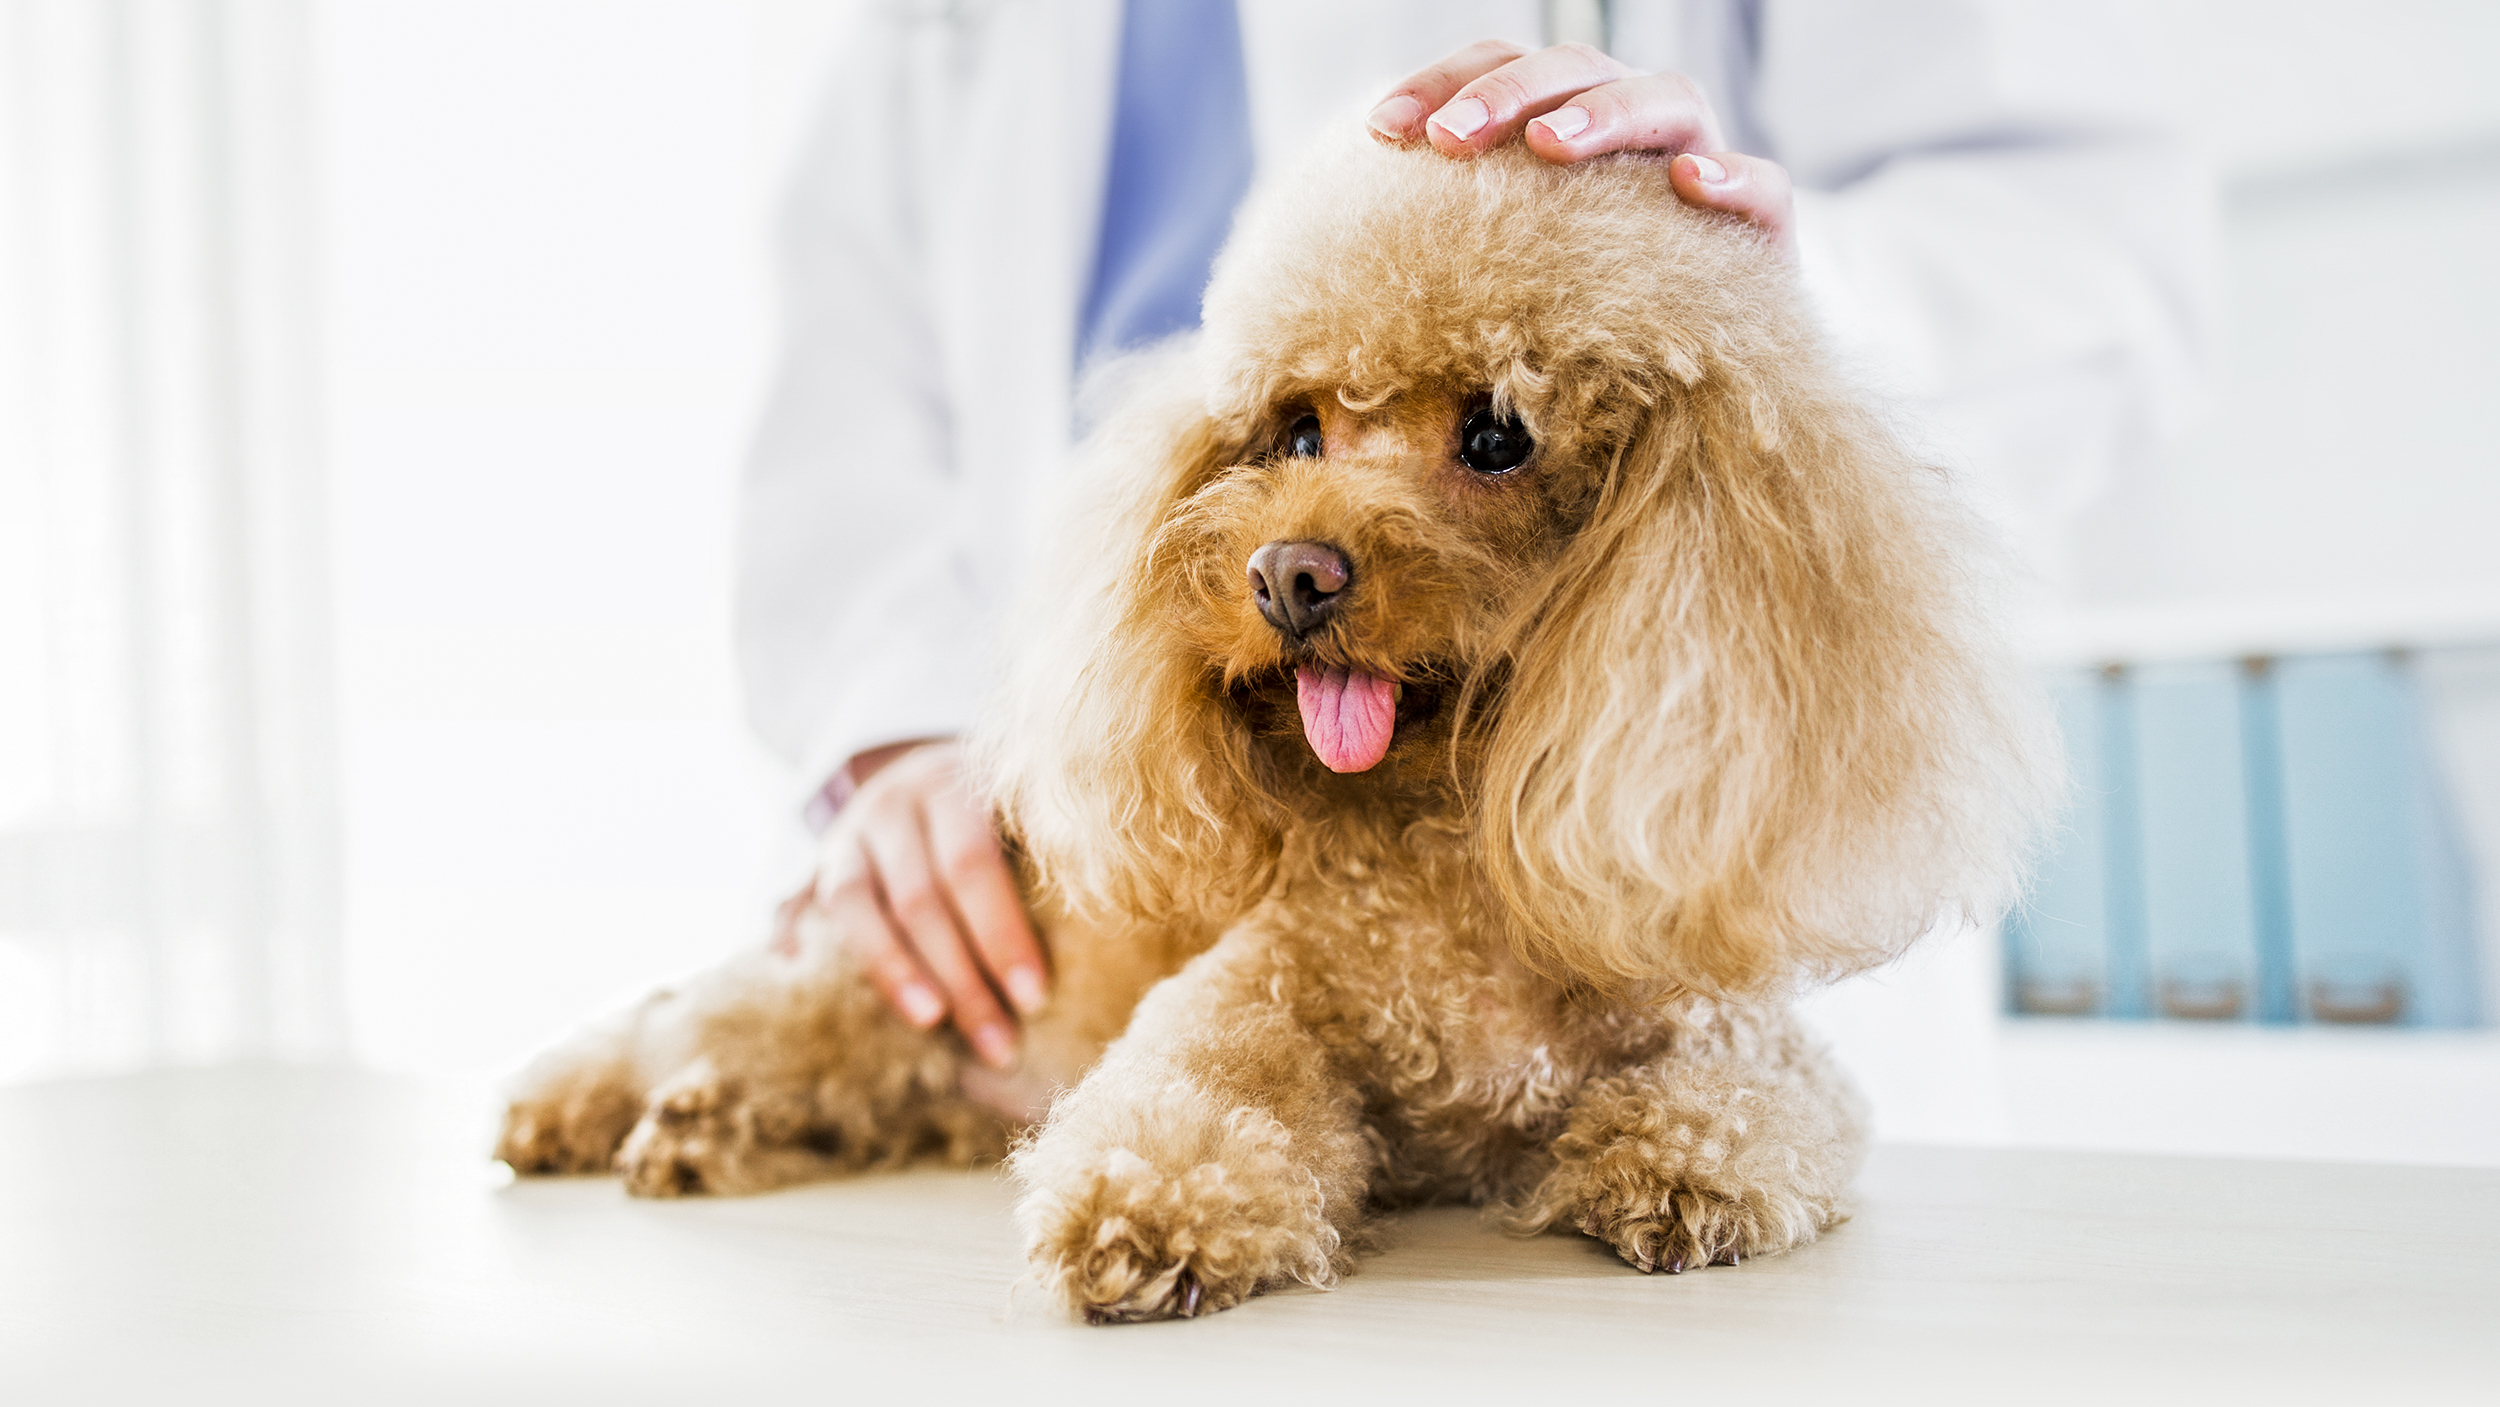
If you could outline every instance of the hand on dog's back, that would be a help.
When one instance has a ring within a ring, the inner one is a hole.
[[[859,788],[823,837],[814,879],[783,908],[776,947],[796,952],[799,922],[811,909],[859,953],[871,981],[893,1010],[920,1029],[951,1021],[985,1064],[1004,1069],[1015,1063],[1017,1038],[1010,1009],[1029,1016],[1045,1001],[1044,958],[989,817],[965,784],[960,744],[939,740],[877,750],[853,763]]]

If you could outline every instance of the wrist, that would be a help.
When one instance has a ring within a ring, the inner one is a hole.
[[[859,789],[878,773],[915,749],[948,741],[944,736],[897,741],[856,753],[837,769],[810,799],[804,810],[804,818],[811,831],[821,834],[849,803]]]

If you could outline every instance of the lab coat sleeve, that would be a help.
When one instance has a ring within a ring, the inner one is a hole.
[[[988,613],[979,606],[967,565],[976,551],[950,442],[950,415],[922,239],[925,211],[912,173],[915,120],[933,100],[919,47],[927,35],[900,6],[869,4],[842,51],[784,216],[783,338],[777,372],[740,488],[736,597],[737,648],[751,723],[812,794],[851,755],[882,743],[963,731],[987,683]]]
[[[2168,124],[2122,7],[2023,0],[1925,0],[1880,7],[1853,0],[1766,0],[1758,10],[1750,119],[1797,182],[1801,275],[1845,358],[1911,409],[1912,433],[1964,478],[1975,501],[2014,531],[2035,558],[2055,558],[2066,522],[2123,464],[2144,458],[2190,411],[2213,330],[2211,199],[2203,170]]]

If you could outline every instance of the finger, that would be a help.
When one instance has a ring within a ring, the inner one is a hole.
[[[1795,261],[1794,198],[1790,178],[1783,165],[1733,152],[1689,153],[1674,160],[1670,167],[1670,181],[1680,198],[1690,204],[1738,215],[1764,230],[1786,260]]]
[[[1425,119],[1445,105],[1464,85],[1530,52],[1521,46],[1503,40],[1487,40],[1466,46],[1407,78],[1393,89],[1369,115],[1368,123],[1376,137],[1399,144],[1423,139]]]
[[[932,795],[924,809],[933,856],[950,900],[969,930],[982,964],[1022,1015],[1032,1015],[1046,1003],[1047,978],[1041,946],[1034,933],[1020,893],[986,812],[960,790],[951,788]]]
[[[1537,156],[1557,164],[1567,164],[1610,152],[1630,150],[1678,153],[1694,150],[1716,152],[1726,147],[1715,112],[1697,86],[1680,74],[1660,73],[1624,78],[1580,91],[1525,124],[1527,145]]]
[[[1453,98],[1434,112],[1425,129],[1433,146],[1447,156],[1473,156],[1492,149],[1516,136],[1529,120],[1563,105],[1578,95],[1626,77],[1631,70],[1601,51],[1585,45],[1569,44],[1544,49],[1499,67],[1467,83]]]
[[[879,810],[864,819],[861,834],[886,912],[921,963],[944,990],[954,1023],[983,1062],[1003,1068],[1014,1064],[1015,1032],[987,981],[930,862],[928,840],[916,805],[898,792],[881,799]]]
[[[847,875],[828,884],[821,877],[815,888],[815,908],[853,950],[873,986],[890,1007],[916,1028],[925,1030],[944,1020],[948,1006],[881,908],[863,858]]]
[[[787,959],[796,959],[802,951],[800,919],[814,904],[815,890],[812,881],[777,906],[773,923],[773,935],[767,946],[775,955]]]

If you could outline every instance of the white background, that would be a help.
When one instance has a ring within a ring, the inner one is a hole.
[[[356,1054],[393,1069],[503,1070],[576,1021],[758,936],[776,842],[773,777],[742,725],[728,640],[732,489],[770,353],[771,210],[843,7],[749,3],[340,3],[318,7],[331,454],[336,484],[349,1022]]]

